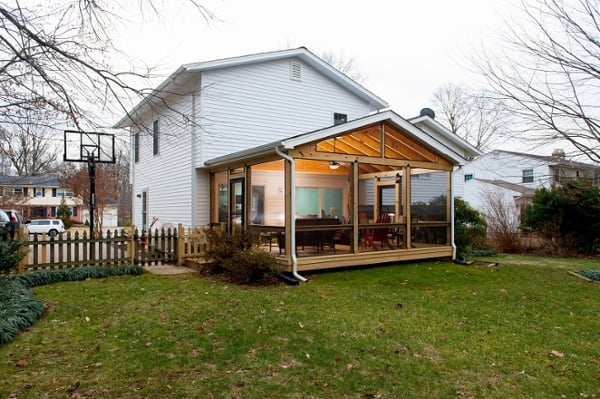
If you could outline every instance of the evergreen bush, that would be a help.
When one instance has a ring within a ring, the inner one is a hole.
[[[19,262],[23,259],[26,254],[26,252],[23,246],[23,241],[19,240],[9,240],[5,241],[0,241],[0,274],[7,274],[15,270]]]
[[[457,255],[464,258],[474,251],[481,250],[486,248],[486,222],[484,218],[478,211],[471,207],[469,203],[459,198],[455,198],[454,206],[455,210],[454,219],[454,228],[455,234],[454,241],[457,247]]]

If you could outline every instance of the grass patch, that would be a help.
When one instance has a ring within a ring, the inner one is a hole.
[[[310,275],[310,282],[299,286],[238,287],[217,280],[190,275],[122,277],[55,284],[35,289],[36,296],[48,305],[48,314],[39,322],[0,350],[0,397],[37,398],[49,397],[192,398],[380,398],[554,397],[600,397],[600,345],[600,286],[571,277],[564,271],[596,268],[596,262],[582,259],[553,260],[512,255],[489,258],[500,263],[500,267],[471,267],[442,262],[426,262]]]

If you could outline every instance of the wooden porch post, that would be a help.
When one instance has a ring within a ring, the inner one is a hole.
[[[410,165],[406,165],[404,169],[405,177],[403,180],[404,190],[406,200],[405,204],[406,220],[406,241],[407,249],[410,249],[412,245],[412,230],[411,223],[412,225],[411,212],[411,170]]]
[[[360,246],[359,227],[359,209],[358,205],[359,201],[359,190],[358,186],[359,172],[359,168],[358,161],[354,161],[352,164],[352,196],[351,194],[352,202],[352,220],[351,222],[353,226],[352,233],[353,252],[356,254],[359,253]]]

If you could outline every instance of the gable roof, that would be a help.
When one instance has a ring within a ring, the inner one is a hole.
[[[531,196],[535,193],[535,189],[518,184],[514,183],[507,182],[502,180],[492,180],[488,179],[474,178],[474,180],[489,184],[505,189],[517,192],[525,196]]]
[[[275,148],[290,150],[298,146],[342,134],[346,132],[381,122],[386,121],[406,131],[416,139],[444,155],[455,165],[463,165],[469,159],[482,153],[462,139],[448,136],[448,129],[433,129],[426,131],[404,119],[390,109],[341,124],[298,135],[285,139],[276,141],[263,145],[212,159],[205,162],[205,166],[212,167],[221,166],[239,160],[256,158],[276,154]]]
[[[285,59],[298,58],[364,101],[368,103],[375,109],[381,109],[389,107],[388,103],[329,64],[304,47],[300,48],[254,54],[209,61],[185,64],[181,66],[114,125],[115,128],[122,128],[132,125],[131,116],[145,112],[146,108],[150,106],[151,99],[155,97],[157,93],[166,92],[176,79],[182,75],[198,73],[212,70],[221,69]]]
[[[16,186],[51,187],[60,187],[60,183],[57,175],[47,174],[49,175],[37,176],[0,176],[0,186]]]
[[[504,154],[516,156],[524,158],[534,159],[546,162],[551,166],[558,166],[571,168],[590,169],[600,169],[600,165],[591,164],[587,163],[570,160],[563,157],[548,156],[526,153],[517,152],[504,150],[493,150],[481,156],[487,156]]]

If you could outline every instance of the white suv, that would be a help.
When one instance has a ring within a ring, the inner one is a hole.
[[[61,233],[65,233],[65,228],[62,219],[35,219],[30,221],[27,225],[28,232],[31,234],[42,233],[47,233],[50,237],[54,237]]]

